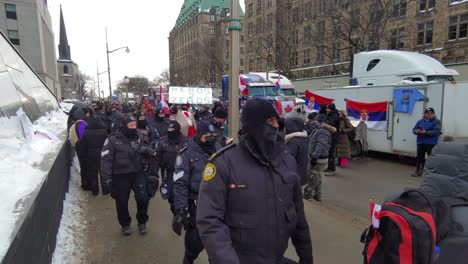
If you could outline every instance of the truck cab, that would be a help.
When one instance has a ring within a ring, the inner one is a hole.
[[[379,50],[368,52],[362,52],[354,55],[353,68],[353,85],[360,86],[374,86],[419,83],[442,82],[455,82],[454,76],[459,75],[457,71],[446,68],[436,60],[424,54],[414,52],[387,50]]]
[[[273,72],[269,72],[268,74],[265,72],[254,72],[250,74],[254,74],[259,76],[266,80],[275,84],[279,82],[280,87],[279,94],[285,96],[296,96],[295,87],[292,83],[286,76],[278,74],[279,73]]]

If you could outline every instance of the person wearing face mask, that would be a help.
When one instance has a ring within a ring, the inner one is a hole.
[[[129,213],[128,206],[129,196],[132,189],[134,193],[137,206],[137,212],[136,217],[140,234],[146,234],[146,223],[148,219],[147,211],[150,198],[147,191],[147,178],[145,170],[145,166],[140,157],[155,156],[151,153],[151,148],[145,145],[137,130],[137,121],[135,117],[127,114],[122,117],[122,123],[120,129],[108,137],[105,142],[101,154],[101,177],[102,193],[105,195],[110,193],[115,200],[116,204],[118,221],[121,226],[121,230],[122,234],[127,236],[131,234],[131,229],[130,225],[132,220]]]
[[[220,147],[217,141],[217,132],[213,125],[207,121],[200,121],[198,125],[197,135],[193,139],[189,146],[181,150],[176,160],[176,167],[174,175],[174,204],[175,212],[172,226],[175,233],[181,236],[182,227],[185,227],[185,253],[183,261],[184,264],[189,264],[193,263],[203,249],[203,245],[199,237],[195,222],[199,187],[202,180],[202,175],[209,157],[215,153]]]
[[[167,136],[168,130],[169,121],[163,109],[157,109],[152,124],[159,135],[161,139]]]
[[[143,136],[146,142],[150,143],[159,138],[159,136],[156,131],[154,127],[147,121],[146,115],[144,111],[139,111],[136,116],[137,116],[137,129],[139,133]]]
[[[230,143],[231,143],[232,140],[225,137],[224,134],[224,126],[226,119],[228,115],[227,111],[222,107],[218,107],[215,112],[212,119],[210,121],[215,128],[217,132],[217,142],[222,146],[224,146]]]
[[[197,227],[204,246],[212,263],[248,264],[271,264],[290,263],[284,257],[290,237],[300,259],[299,264],[313,264],[312,244],[308,224],[305,216],[299,176],[294,158],[278,139],[278,114],[272,102],[257,98],[248,101],[243,109],[241,120],[242,126],[239,136],[239,143],[228,145],[210,158],[203,173],[203,178],[198,196]]]
[[[152,168],[153,172],[152,175],[159,175],[162,181],[161,190],[161,194],[163,198],[168,200],[172,213],[174,210],[173,179],[176,163],[176,159],[179,152],[188,145],[188,141],[186,137],[182,135],[180,124],[176,121],[170,121],[167,130],[167,136],[158,141],[154,142],[153,147],[156,151],[156,154]]]

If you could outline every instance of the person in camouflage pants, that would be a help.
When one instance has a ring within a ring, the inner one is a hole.
[[[326,115],[319,114],[314,121],[310,124],[312,128],[310,134],[309,147],[310,159],[307,174],[307,184],[304,190],[304,199],[308,200],[313,199],[320,202],[322,199],[321,187],[322,179],[322,172],[326,169],[328,161],[328,155],[331,145],[331,137],[332,133],[337,132],[335,128],[326,124]]]

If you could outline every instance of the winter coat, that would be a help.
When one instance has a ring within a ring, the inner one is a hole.
[[[329,114],[327,116],[327,124],[334,127],[335,128],[337,132],[336,132],[332,134],[332,144],[335,145],[337,144],[339,136],[340,126],[340,122],[339,113],[336,109]]]
[[[203,174],[203,181],[200,188],[197,215],[197,226],[200,237],[212,263],[219,263],[242,264],[248,263],[263,264],[274,264],[281,263],[290,238],[294,245],[302,263],[313,263],[312,246],[308,224],[305,217],[301,188],[297,174],[296,162],[284,145],[280,143],[276,143],[273,150],[274,154],[267,164],[242,136],[239,144],[232,144],[226,147],[211,158]]]
[[[307,184],[306,183],[307,169],[309,161],[309,139],[307,133],[304,131],[300,132],[296,132],[286,135],[285,139],[285,143],[288,149],[292,155],[295,159],[297,164],[297,171],[301,181],[301,185]]]
[[[417,122],[413,129],[413,133],[418,136],[417,137],[417,144],[428,144],[435,145],[438,143],[439,137],[441,133],[441,121],[434,117],[433,119],[427,120],[423,118]],[[424,134],[416,134],[416,130],[418,130],[419,129],[423,129],[427,132]]]
[[[197,122],[203,120],[210,120],[212,118],[212,114],[208,111],[204,111],[204,112],[197,111],[197,113],[195,113],[194,117]]]
[[[327,159],[328,157],[332,142],[332,134],[336,133],[335,128],[331,126],[323,123],[321,127],[316,124],[316,128],[312,132],[309,139],[309,155],[311,159],[319,160],[320,159]]]
[[[100,167],[100,158],[102,149],[105,141],[108,135],[106,127],[99,119],[95,118],[88,119],[87,125],[82,138],[80,142],[80,147],[85,160],[85,163],[82,169],[90,172],[91,173],[95,173],[99,171]]]
[[[175,169],[176,163],[176,159],[180,151],[188,145],[188,139],[181,134],[177,140],[170,140],[167,136],[161,140],[154,143],[153,147],[156,151],[156,155],[153,161],[152,171],[153,171],[152,175],[159,175],[159,171],[161,174],[161,178],[163,179],[167,177],[173,177]]]
[[[156,132],[159,136],[159,138],[162,138],[167,137],[168,131],[169,122],[168,119],[158,120],[154,119],[150,119],[149,122],[149,124],[155,128]]]
[[[351,146],[348,134],[354,130],[354,129],[349,119],[345,118],[347,119],[345,119],[340,120],[340,130],[338,139],[337,144],[337,157],[340,158],[350,158]]]

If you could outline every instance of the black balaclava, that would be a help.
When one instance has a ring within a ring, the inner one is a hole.
[[[268,161],[272,155],[274,145],[278,138],[278,129],[266,123],[267,119],[273,117],[279,117],[277,110],[275,108],[271,102],[263,99],[256,98],[248,101],[247,102],[243,109],[241,121],[242,121],[242,134],[245,134],[248,144],[253,147],[254,151],[261,155],[264,160]]]
[[[195,138],[195,142],[205,151],[210,155],[216,152],[216,146],[217,136],[213,135],[206,137],[206,142],[201,142],[201,140],[200,140],[202,136],[208,133],[216,133],[216,129],[214,127],[209,121],[203,120],[197,123],[197,134]]]
[[[164,113],[163,109],[157,109],[155,112],[155,113],[154,117],[156,122],[163,122],[165,119],[165,117],[160,117],[159,114],[164,114]]]
[[[133,115],[127,114],[123,117],[123,123],[121,128],[120,129],[123,135],[128,138],[131,139],[136,137],[137,135],[137,130],[135,129],[130,129],[126,126],[131,122],[137,121],[136,120],[136,119]]]
[[[142,111],[140,112],[138,112],[137,117],[137,128],[140,129],[146,129],[148,124],[147,120],[146,119],[145,113]],[[145,119],[144,120],[140,120],[140,116],[141,117],[144,116],[145,116]]]
[[[180,124],[176,121],[170,121],[168,127],[168,128],[172,128],[175,130],[173,131],[168,131],[168,138],[171,142],[175,142],[176,141],[180,138],[181,134],[181,128]]]

